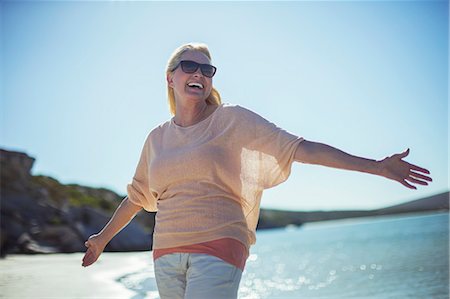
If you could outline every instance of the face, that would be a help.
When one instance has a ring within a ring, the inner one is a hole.
[[[199,67],[196,72],[189,74],[185,73],[179,65],[175,71],[167,76],[168,85],[173,88],[176,102],[183,101],[205,101],[211,93],[212,87],[212,78],[207,77],[202,74]],[[193,50],[189,50],[181,55],[181,60],[190,60],[202,64],[210,64],[208,57],[201,52]],[[193,83],[197,83],[201,84],[201,88],[190,86]]]

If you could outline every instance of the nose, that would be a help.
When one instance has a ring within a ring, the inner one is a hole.
[[[195,76],[199,77],[203,77],[203,75],[201,71],[201,69],[199,66],[198,69],[192,74]]]

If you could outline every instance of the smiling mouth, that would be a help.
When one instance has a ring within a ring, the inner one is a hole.
[[[188,83],[187,85],[192,88],[201,89],[203,89],[204,88],[202,84],[201,83],[191,82],[193,83]]]

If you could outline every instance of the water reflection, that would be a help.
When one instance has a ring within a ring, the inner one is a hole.
[[[301,229],[282,231],[273,231],[259,234],[257,243],[249,256],[239,290],[239,299],[332,298],[336,299],[359,298],[418,298],[448,299],[449,264],[448,249],[448,215],[437,215],[427,217],[413,217],[390,222],[384,221],[318,229]],[[158,298],[153,266],[149,265],[145,271],[130,274],[120,278],[119,282],[136,292],[136,296],[131,299]],[[372,239],[367,238],[369,230]]]
[[[274,232],[260,235],[257,244],[264,244],[255,248],[247,264],[239,293],[239,298],[348,298],[352,297],[395,298],[432,298],[426,294],[433,292],[433,298],[448,298],[448,217],[442,215],[434,217],[421,217],[395,221],[376,221],[353,226],[307,230],[287,230],[283,234]],[[430,266],[429,255],[437,257]],[[410,285],[420,285],[421,289],[412,289]],[[420,222],[428,222],[427,226]]]

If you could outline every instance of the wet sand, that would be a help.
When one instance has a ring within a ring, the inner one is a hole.
[[[14,299],[19,298],[28,299],[75,298],[79,299],[90,298],[118,298],[123,299],[135,297],[136,293],[127,289],[116,280],[126,274],[141,270],[152,265],[151,252],[137,252],[135,253],[104,253],[94,265],[85,268],[81,266],[82,253],[68,254],[36,255],[10,255],[0,261],[0,298]]]

